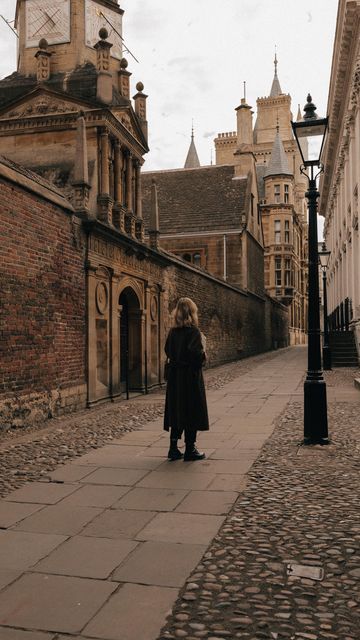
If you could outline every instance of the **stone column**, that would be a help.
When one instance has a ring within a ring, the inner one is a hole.
[[[112,221],[112,209],[113,201],[110,195],[109,155],[109,136],[108,132],[105,128],[101,130],[100,139],[100,180],[101,184],[100,189],[100,193],[98,196],[98,218],[103,222],[110,225]]]
[[[111,332],[110,336],[111,344],[111,353],[112,355],[110,364],[111,370],[111,379],[112,383],[111,387],[112,393],[112,397],[115,397],[121,394],[120,375],[120,308],[118,304],[117,294],[119,282],[118,277],[114,276],[113,275],[111,283],[111,298],[112,302],[111,309]]]
[[[123,202],[123,156],[120,142],[117,139],[115,143],[114,166],[114,201],[115,199],[113,210],[113,225],[123,233],[125,230],[125,213],[122,202]]]
[[[127,165],[127,171],[126,175],[127,179],[126,190],[126,205],[128,212],[133,213],[133,188],[132,190],[133,182],[133,167],[132,154],[129,152],[126,159]]]
[[[133,169],[133,157],[130,151],[126,159],[126,203],[125,226],[125,232],[135,238],[135,217],[133,211],[133,182],[134,178]]]
[[[77,121],[74,169],[74,180],[73,184],[74,190],[74,207],[77,212],[85,217],[90,217],[89,204],[89,198],[90,188],[88,172],[88,162],[87,147],[86,126],[84,113],[80,111]]]
[[[96,270],[94,267],[88,266],[87,273],[87,285],[88,297],[87,306],[88,310],[87,323],[87,343],[88,351],[87,358],[88,362],[87,377],[87,403],[89,403],[96,400],[97,394],[97,382],[96,371],[97,363],[96,340],[96,316],[97,312],[96,307],[96,287],[97,283],[96,274]]]
[[[143,243],[144,239],[144,228],[142,210],[142,198],[141,175],[141,166],[139,161],[136,161],[135,168],[135,187],[136,209],[136,226],[135,230],[136,238]]]

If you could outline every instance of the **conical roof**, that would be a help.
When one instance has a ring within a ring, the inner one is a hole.
[[[195,145],[194,140],[194,131],[192,128],[191,141],[190,146],[188,152],[185,163],[184,168],[198,168],[201,166]]]
[[[282,141],[280,137],[279,128],[278,126],[273,146],[270,161],[265,173],[265,177],[269,176],[284,175],[293,175],[289,168],[288,162]]]
[[[275,66],[274,78],[272,84],[270,95],[270,97],[276,97],[282,94],[282,92],[280,84],[277,73],[277,63],[278,65],[277,56],[275,52],[274,66]]]

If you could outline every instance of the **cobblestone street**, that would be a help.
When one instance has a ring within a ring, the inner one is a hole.
[[[306,349],[300,347],[263,355],[206,371],[211,427],[209,432],[198,439],[208,458],[201,463],[166,462],[167,436],[161,432],[164,392],[153,394],[110,406],[106,405],[21,432],[0,434],[0,487],[4,499],[0,503],[0,640],[84,640],[92,637],[107,640],[231,639],[358,640],[360,559],[359,436],[360,393],[352,384],[357,371],[340,369],[326,373],[331,444],[327,447],[301,447],[303,398],[302,379],[306,364]]]

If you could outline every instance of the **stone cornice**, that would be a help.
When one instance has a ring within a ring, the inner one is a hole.
[[[70,128],[75,129],[79,112],[80,111],[76,110],[70,112],[42,114],[16,118],[13,117],[0,119],[0,137],[8,134],[17,135],[35,131],[66,130]],[[84,111],[84,117],[87,125],[91,124],[95,126],[107,126],[112,134],[116,137],[120,132],[122,138],[126,143],[128,147],[137,157],[142,163],[142,155],[149,150],[135,138],[133,133],[127,128],[126,123],[121,122],[109,109],[95,109]]]
[[[340,0],[334,46],[328,104],[329,132],[324,151],[323,160],[325,167],[325,172],[321,179],[320,188],[321,197],[319,210],[326,218],[326,226],[336,198],[337,188],[342,178],[344,165],[349,145],[354,116],[359,107],[360,91],[360,46],[359,42],[360,26],[360,0]]]

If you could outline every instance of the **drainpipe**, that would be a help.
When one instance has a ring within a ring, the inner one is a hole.
[[[227,278],[227,249],[226,238],[226,234],[224,234],[223,237],[223,278],[226,282]]]

